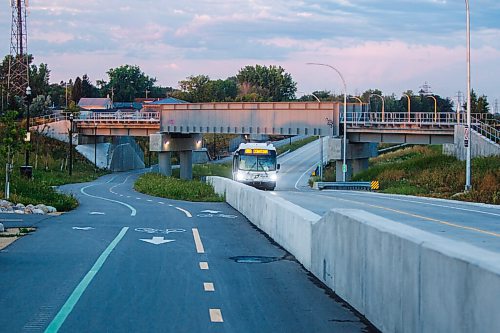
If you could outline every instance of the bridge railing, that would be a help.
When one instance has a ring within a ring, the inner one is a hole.
[[[500,144],[500,131],[494,127],[484,122],[479,120],[478,118],[471,116],[471,128],[478,133],[483,136],[496,143],[496,144]]]
[[[159,112],[124,112],[118,111],[116,112],[81,112],[75,120],[79,122],[100,122],[98,123],[107,122],[159,122],[160,114]]]
[[[379,125],[383,126],[404,125],[432,126],[453,125],[457,124],[457,113],[453,112],[432,113],[428,112],[416,112],[408,114],[408,112],[362,112],[364,113],[356,112],[347,112],[347,123],[356,126],[362,126]],[[343,113],[340,114],[341,120],[339,121],[344,122]]]

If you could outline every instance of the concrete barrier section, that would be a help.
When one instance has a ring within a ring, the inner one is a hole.
[[[310,271],[311,266],[311,231],[312,223],[319,220],[320,216],[293,204],[287,201],[272,195],[268,192],[261,191],[251,187],[225,178],[217,177],[207,177],[207,181],[213,185],[216,192],[220,194],[225,194],[226,200],[229,204],[243,214],[251,222],[267,234],[275,241],[293,255]]]
[[[373,324],[383,332],[500,332],[500,258],[498,254],[463,243],[448,239],[359,210],[335,209],[321,217],[273,195],[227,179],[216,177],[206,177],[218,193],[226,195],[226,201],[291,253],[312,273],[362,314]]]

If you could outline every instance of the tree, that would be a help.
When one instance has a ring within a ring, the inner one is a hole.
[[[472,88],[471,95],[471,113],[488,113],[490,108],[489,107],[489,103],[487,100],[487,96],[483,95],[478,98],[476,92]],[[464,109],[468,108],[467,107],[467,102],[465,102],[464,105]]]
[[[257,94],[261,100],[270,101],[285,101],[295,99],[296,85],[289,73],[285,73],[285,70],[281,67],[277,67],[272,65],[268,67],[257,65],[255,66],[247,66],[241,69],[240,70],[236,77],[240,87],[240,93],[239,98],[243,100],[245,99],[245,95],[252,94]]]
[[[0,118],[0,153],[5,159],[8,164],[12,164],[14,155],[26,147],[25,137],[26,135],[26,131],[17,120],[18,115],[17,111],[9,110],[4,113]]]
[[[43,95],[37,95],[30,104],[30,113],[32,117],[42,116],[45,115],[50,114],[50,108],[52,104],[51,98],[50,95],[45,96]]]
[[[111,69],[107,72],[109,81],[99,80],[97,84],[101,86],[101,95],[105,96],[112,93],[114,101],[125,101],[123,102],[132,101],[137,96],[142,96],[146,90],[151,91],[156,80],[155,78],[151,78],[143,73],[138,66],[124,65],[117,68]]]
[[[79,77],[78,76],[75,80],[72,91],[71,96],[71,101],[72,99],[77,105],[82,96],[82,79]]]
[[[97,87],[94,86],[91,82],[87,74],[84,74],[82,78],[82,92],[81,97],[91,98],[100,96]]]

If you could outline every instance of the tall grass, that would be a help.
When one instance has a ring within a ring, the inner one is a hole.
[[[70,176],[67,169],[68,157],[68,149],[67,144],[35,134],[33,136],[33,143],[31,146],[31,154],[30,163],[33,167],[33,179],[27,179],[21,176],[19,170],[19,166],[24,164],[24,152],[19,152],[14,159],[14,165],[10,183],[10,201],[15,203],[30,204],[43,204],[53,206],[59,211],[67,211],[76,208],[79,202],[72,196],[59,193],[52,187],[70,183],[88,182],[108,172],[99,170],[95,172],[93,165],[75,151],[72,176]],[[5,178],[4,172],[0,178],[0,194],[4,199]],[[0,156],[0,165],[5,166],[5,159]]]
[[[370,168],[354,176],[352,180],[361,181],[379,180],[382,192],[391,193],[417,195],[444,198],[453,198],[461,200],[496,204],[500,204],[500,157],[490,157],[476,158],[472,160],[472,190],[468,193],[463,193],[465,181],[465,162],[459,161],[453,157],[441,154],[441,146],[414,146],[385,154],[371,159]]]
[[[164,176],[157,173],[147,173],[138,178],[134,185],[134,189],[140,192],[159,197],[188,201],[205,202],[220,202],[224,201],[224,198],[216,194],[212,186],[198,180],[181,180],[176,178]]]

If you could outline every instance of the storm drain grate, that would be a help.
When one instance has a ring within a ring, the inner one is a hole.
[[[268,263],[276,261],[283,259],[284,258],[276,257],[256,256],[238,256],[234,257],[229,258],[238,263]]]

